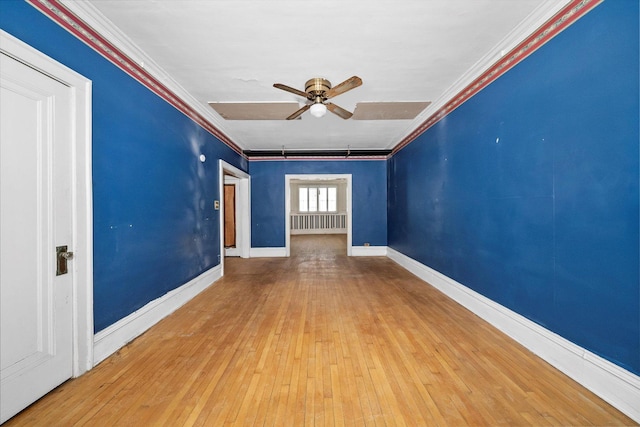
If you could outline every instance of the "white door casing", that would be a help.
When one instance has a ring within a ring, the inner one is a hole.
[[[240,197],[239,179],[233,176],[225,175],[224,178],[224,185],[233,185],[235,192],[235,200],[237,205]],[[241,247],[242,243],[236,243],[237,246],[228,248],[226,247],[223,249],[225,250],[224,255],[228,257],[236,257],[240,256],[241,252]],[[236,205],[234,208],[235,216],[235,226],[236,238],[242,237],[242,230],[240,226],[239,221],[241,221],[241,211],[240,213]],[[223,201],[222,206],[222,212],[225,212],[228,207]],[[224,200],[224,197],[221,199]]]
[[[235,181],[236,187],[236,245],[237,249],[234,255],[243,258],[249,258],[251,246],[251,227],[250,218],[251,204],[250,206],[251,194],[250,175],[219,158],[218,165],[219,176],[220,226],[220,247],[222,274],[224,274],[224,261],[225,251],[223,239],[224,231],[224,204],[222,202],[224,191],[225,176],[230,176]]]
[[[0,304],[0,422],[3,422],[71,376],[76,376],[91,368],[93,325],[92,311],[90,173],[90,82],[27,46],[5,33],[0,31],[1,116],[0,245]],[[66,244],[77,258],[68,262],[69,274],[56,276],[55,248]]]
[[[285,174],[285,247],[286,257],[290,256],[290,245],[291,209],[291,180],[319,181],[320,182],[330,180],[346,180],[347,184],[346,191],[347,232],[347,256],[352,256],[353,249],[352,246],[352,174]]]

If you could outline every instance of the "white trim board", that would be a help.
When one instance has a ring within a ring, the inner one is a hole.
[[[476,292],[448,277],[391,248],[387,248],[387,256],[400,265],[477,315],[518,342],[562,372],[600,397],[634,420],[640,423],[640,377],[575,344]]]
[[[250,257],[253,258],[276,257],[287,257],[288,255],[285,247],[252,247],[250,251]]]
[[[387,256],[387,246],[352,246],[352,256]]]
[[[0,51],[9,56],[71,88],[73,107],[75,111],[72,127],[72,189],[73,216],[72,220],[73,234],[72,250],[75,255],[71,264],[75,277],[72,290],[73,306],[73,360],[72,373],[75,378],[93,367],[93,217],[92,182],[92,82],[88,79],[0,29]]]
[[[352,246],[351,256],[387,256],[387,246]],[[251,258],[268,257],[286,257],[291,256],[287,254],[286,248],[282,247],[275,247],[259,248],[251,248]]]
[[[101,362],[153,326],[161,320],[172,313],[222,277],[220,264],[183,285],[148,303],[143,307],[94,335],[94,364],[96,365]]]

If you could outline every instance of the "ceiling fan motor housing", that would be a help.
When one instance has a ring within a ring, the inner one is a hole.
[[[307,93],[310,100],[314,100],[318,98],[318,97],[322,97],[322,100],[327,99],[324,97],[324,93],[331,89],[331,83],[327,79],[319,78],[314,78],[309,80],[305,84],[305,92]]]

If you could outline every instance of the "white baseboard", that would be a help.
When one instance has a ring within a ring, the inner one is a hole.
[[[140,309],[94,335],[94,366],[101,362],[164,318],[193,298],[221,277],[221,268],[219,264],[178,288],[171,291],[159,298],[150,302]]]
[[[351,256],[387,256],[387,246],[352,246]]]
[[[226,257],[239,257],[241,256],[241,252],[239,248],[235,247],[231,248],[225,248],[224,251]]]
[[[422,264],[391,248],[387,248],[387,256],[409,271],[428,283],[488,322],[579,383],[603,399],[634,420],[640,423],[640,377],[540,326],[534,322],[489,299],[446,276]]]
[[[252,247],[250,250],[250,258],[273,257],[285,257],[287,256],[285,247],[260,248],[256,248]]]

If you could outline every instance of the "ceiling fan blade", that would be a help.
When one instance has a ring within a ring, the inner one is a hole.
[[[362,85],[362,80],[358,76],[354,76],[332,88],[325,93],[325,97],[328,99],[336,96]]]
[[[286,118],[286,120],[292,120],[296,119],[305,112],[310,109],[311,105],[305,105],[305,106],[301,108]]]
[[[327,103],[325,104],[328,110],[344,119],[350,119],[353,114],[350,112],[332,103]]]
[[[308,94],[304,92],[286,85],[280,84],[281,83],[277,83],[273,85],[274,87],[291,93],[295,94],[304,98],[308,98]]]

